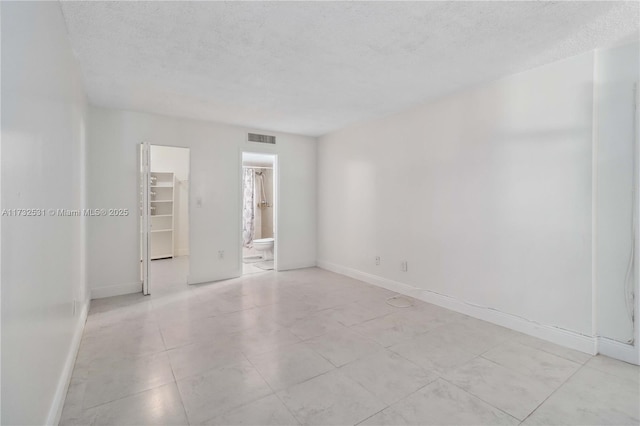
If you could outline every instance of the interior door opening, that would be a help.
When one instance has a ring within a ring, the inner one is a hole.
[[[277,246],[278,242],[277,233],[277,155],[248,152],[242,152],[242,174],[241,243],[242,275],[277,270]]]
[[[147,187],[141,190],[141,252],[143,294],[161,294],[182,289],[186,286],[189,269],[189,198],[190,154],[189,148],[153,145],[148,145],[148,152],[146,156],[148,164],[146,171],[141,171],[142,181]],[[145,155],[143,147],[141,152]]]

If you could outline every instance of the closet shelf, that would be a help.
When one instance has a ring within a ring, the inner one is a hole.
[[[151,199],[150,203],[156,213],[150,216],[151,223],[150,236],[150,260],[174,257],[175,220],[176,194],[176,178],[173,172],[157,172],[151,171],[151,186],[154,190],[155,196],[159,199]]]

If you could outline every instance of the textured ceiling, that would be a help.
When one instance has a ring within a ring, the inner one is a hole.
[[[62,6],[72,45],[79,59],[90,101],[97,105],[203,119],[263,129],[319,136],[357,121],[396,112],[452,91],[601,47],[636,39],[640,14],[638,2],[198,2],[62,2]]]

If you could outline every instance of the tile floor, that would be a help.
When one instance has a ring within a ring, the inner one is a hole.
[[[328,271],[312,268],[285,272],[267,272],[202,286],[169,285],[147,297],[131,295],[93,301],[62,415],[61,425],[175,425],[198,424],[241,425],[282,425],[305,424],[330,425],[476,425],[513,424],[536,425],[639,424],[639,368],[601,356],[592,357],[416,300],[410,308],[393,308],[385,302],[394,293]]]
[[[243,261],[242,268],[242,274],[245,275],[265,272],[265,270],[260,268],[256,267],[254,263],[244,263]]]
[[[243,255],[242,274],[245,275],[249,274],[265,272],[267,270],[273,270],[274,262],[273,260],[266,261],[262,260],[262,253],[258,251],[252,247],[251,248],[243,247]],[[265,262],[267,263],[263,267],[259,267],[259,265]]]
[[[242,249],[243,253],[242,274],[244,275],[265,272],[265,269],[258,268],[255,263],[262,260],[262,254],[253,248],[243,247]],[[248,261],[243,260],[247,258],[253,258]],[[259,258],[260,260],[254,258]]]
[[[169,259],[158,259],[150,262],[149,278],[152,286],[151,290],[156,295],[185,290],[188,286],[187,281],[189,270],[189,256],[181,256]]]

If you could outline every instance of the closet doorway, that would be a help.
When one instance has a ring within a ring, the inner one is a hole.
[[[190,148],[154,145],[147,145],[140,148],[143,156],[149,166],[144,168],[145,161],[141,161],[143,181],[148,186],[141,189],[141,276],[144,294],[162,294],[182,290],[186,287],[189,270],[189,202]]]
[[[243,275],[248,274],[260,273],[277,269],[277,247],[278,243],[277,234],[277,155],[249,152],[242,152],[242,163],[241,185],[242,193],[241,220],[241,266]]]

